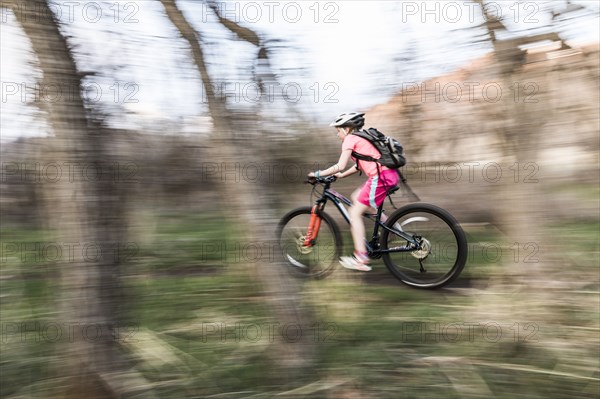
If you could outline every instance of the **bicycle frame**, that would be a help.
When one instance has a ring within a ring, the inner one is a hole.
[[[421,245],[413,236],[408,234],[403,231],[388,227],[385,223],[381,222],[381,217],[383,213],[383,204],[378,207],[375,215],[371,214],[364,214],[365,217],[375,222],[372,238],[370,242],[365,238],[366,245],[369,254],[380,255],[387,253],[404,252],[412,251],[416,249],[420,249]],[[331,183],[327,182],[320,198],[316,200],[315,204],[319,210],[323,210],[328,201],[332,202],[349,225],[351,223],[350,216],[345,206],[352,206],[352,201],[336,191],[329,188]],[[372,244],[378,243],[379,233],[380,228],[384,229],[405,239],[410,245],[384,249],[374,248]]]

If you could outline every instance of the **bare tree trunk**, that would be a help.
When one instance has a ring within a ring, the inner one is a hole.
[[[191,47],[193,60],[199,71],[205,91],[209,110],[216,131],[211,139],[214,158],[228,165],[242,164],[251,161],[248,149],[252,142],[259,139],[251,130],[255,126],[246,126],[251,131],[235,132],[230,120],[240,116],[229,111],[223,101],[215,95],[201,46],[202,40],[178,8],[174,0],[161,0],[168,17]],[[268,248],[275,248],[276,244],[274,238],[275,224],[270,210],[269,201],[257,185],[242,179],[234,184],[226,181],[220,184],[222,197],[227,200],[226,205],[230,223],[237,223],[245,240],[258,240]],[[271,303],[271,308],[281,326],[298,325],[305,327],[311,324],[311,317],[307,309],[303,306],[297,284],[286,275],[280,260],[265,259],[255,270],[257,279]],[[275,342],[274,359],[279,368],[271,372],[279,378],[289,372],[311,363],[314,346],[305,334],[300,342],[288,343],[281,339]],[[242,39],[259,46],[260,40],[255,33],[221,17],[217,14],[223,24]],[[260,59],[266,57],[265,50],[261,49],[258,55]],[[240,140],[249,144],[240,146]]]
[[[69,248],[69,254],[63,257],[60,267],[61,280],[60,303],[61,314],[72,335],[59,350],[59,372],[71,378],[65,394],[67,398],[143,397],[152,398],[153,394],[145,389],[148,385],[131,367],[118,345],[118,327],[123,322],[120,283],[120,252],[126,244],[126,232],[124,202],[113,175],[105,169],[110,164],[109,137],[98,127],[91,126],[87,118],[80,90],[69,90],[70,95],[63,95],[56,100],[41,104],[46,109],[49,122],[55,137],[53,150],[48,157],[70,173],[46,190],[47,216],[61,246]],[[45,1],[29,0],[26,5],[28,13],[14,12],[31,43],[43,73],[42,87],[59,87],[64,94],[66,88],[81,87],[81,77],[78,72],[68,44],[59,30],[59,24]],[[94,179],[80,172],[88,167],[104,171]]]
[[[495,291],[503,293],[508,289],[514,294],[511,301],[506,301],[504,296],[498,297],[488,296],[490,303],[481,303],[487,316],[497,311],[499,317],[505,316],[513,320],[520,317],[529,320],[543,322],[546,315],[543,309],[532,306],[552,300],[552,290],[547,289],[555,285],[552,279],[552,267],[556,261],[544,231],[548,216],[546,212],[542,187],[544,176],[538,165],[539,148],[542,143],[543,125],[548,108],[547,83],[544,75],[537,80],[536,99],[532,102],[519,101],[520,93],[511,93],[507,88],[515,88],[512,82],[521,82],[528,79],[523,74],[526,53],[517,47],[522,44],[550,38],[560,40],[559,35],[554,33],[538,37],[534,36],[521,39],[498,40],[493,29],[506,29],[501,22],[490,17],[485,10],[483,1],[479,0],[493,46],[500,72],[502,88],[506,89],[502,96],[502,101],[498,103],[497,117],[502,118],[502,127],[499,133],[503,143],[504,163],[500,171],[503,175],[496,193],[498,218],[504,227],[507,248],[502,257],[503,272],[499,279],[493,282]]]
[[[505,161],[515,161],[512,165],[504,164],[501,173],[505,174],[499,193],[508,193],[508,196],[499,196],[501,219],[504,223],[508,237],[514,246],[521,247],[531,244],[539,249],[543,221],[542,208],[539,203],[542,197],[539,184],[523,179],[524,169],[528,164],[535,169],[538,156],[538,147],[541,141],[541,127],[539,122],[532,123],[532,121],[543,121],[544,106],[539,99],[531,103],[518,101],[519,94],[506,92],[502,94],[501,110],[498,114],[503,120],[503,127],[500,133],[504,147]],[[481,7],[485,22],[499,67],[503,88],[514,88],[512,82],[521,82],[520,76],[525,59],[525,52],[517,46],[526,43],[535,42],[539,38],[531,37],[499,41],[496,37],[494,29],[506,29],[503,23],[489,15],[482,0],[477,0]],[[529,275],[537,269],[523,263],[522,256],[517,258],[507,259],[506,269],[510,276]],[[561,40],[556,33],[549,35],[544,35],[543,40],[553,36]]]

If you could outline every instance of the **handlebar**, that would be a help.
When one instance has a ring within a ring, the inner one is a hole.
[[[314,186],[316,184],[324,184],[328,185],[336,181],[338,179],[334,176],[329,176],[325,177],[316,178],[318,177],[312,177],[305,181],[303,182],[306,184],[310,184]]]

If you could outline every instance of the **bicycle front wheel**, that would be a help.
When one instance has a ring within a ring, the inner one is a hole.
[[[386,253],[383,257],[386,266],[394,276],[404,283],[417,288],[439,288],[451,282],[458,277],[465,265],[468,251],[466,237],[458,222],[446,211],[433,205],[421,203],[406,205],[391,215],[386,224],[389,228],[403,231],[420,243],[420,247],[407,250],[412,245],[399,235],[384,229],[382,236],[382,247],[386,249],[403,248],[402,251]]]
[[[311,207],[302,207],[290,212],[281,219],[278,228],[277,236],[284,260],[293,274],[297,276],[311,278],[323,278],[332,272],[338,263],[342,248],[342,239],[339,229],[332,218],[324,212],[318,212],[321,220],[317,236],[309,246],[305,245],[305,241],[311,218]]]

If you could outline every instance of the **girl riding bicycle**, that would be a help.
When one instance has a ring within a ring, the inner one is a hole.
[[[338,179],[347,177],[361,171],[367,175],[368,179],[362,186],[355,190],[351,197],[353,204],[350,209],[351,229],[354,245],[354,254],[350,257],[341,257],[340,262],[345,268],[362,271],[370,271],[369,260],[364,240],[365,228],[362,214],[372,212],[372,208],[377,209],[384,201],[388,192],[397,186],[399,179],[398,172],[371,161],[358,160],[352,156],[352,153],[369,156],[376,159],[380,157],[379,151],[367,140],[353,134],[364,126],[365,121],[364,114],[353,112],[340,115],[329,125],[336,128],[337,136],[342,142],[342,152],[337,163],[326,169],[308,173],[308,177],[323,177],[333,175]],[[356,164],[352,167],[344,171],[351,157]]]

